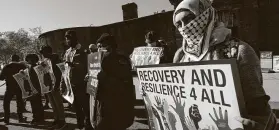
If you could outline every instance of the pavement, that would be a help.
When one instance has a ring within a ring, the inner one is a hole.
[[[279,73],[263,73],[263,85],[266,92],[271,98],[270,103],[272,109],[279,110],[279,85],[278,87],[279,81]],[[0,122],[0,130],[38,130],[47,129],[47,126],[37,126],[37,127],[29,125],[28,123],[18,123],[17,119],[16,108],[16,104],[15,100],[13,100],[10,105],[11,109],[11,118],[10,120],[11,124],[5,126],[3,122]],[[127,129],[132,130],[147,130],[148,128],[148,123],[145,115],[144,106],[140,105],[136,106],[135,105],[136,115],[135,120],[133,125],[129,128]],[[76,127],[77,122],[75,117],[75,113],[73,110],[67,109],[65,108],[67,126],[64,130],[75,130],[77,126]],[[49,110],[45,110],[45,117],[46,125],[50,125],[53,120],[53,116],[52,109],[47,109]],[[5,86],[1,87],[0,88],[0,117],[4,116],[3,115],[3,97],[5,90]],[[24,114],[28,121],[32,121],[32,116],[30,104],[31,103],[27,102],[26,107],[29,112],[25,113]],[[137,98],[140,99],[140,97],[137,93]],[[0,82],[0,86],[1,85],[5,82]],[[67,106],[66,102],[63,106]],[[279,116],[279,112],[276,111],[276,112]],[[138,92],[138,89],[135,90]]]
[[[28,124],[30,123],[18,123],[18,118],[16,112],[16,104],[15,100],[12,100],[10,107],[11,111],[10,125],[5,125],[4,122],[0,122],[0,130],[44,130],[48,129],[48,127],[53,121],[53,114],[52,109],[49,109],[45,110],[45,126],[32,126]],[[144,107],[142,106],[135,106],[136,114],[135,121],[134,119],[134,123],[130,128],[129,126],[128,130],[148,130],[148,123],[146,117],[145,118]],[[75,115],[76,117],[74,110],[65,108],[68,106],[67,103],[64,103],[66,118],[67,126],[63,129],[66,130],[78,130],[77,127],[77,121]],[[0,117],[4,117],[3,108],[3,97],[5,90],[5,86],[4,86],[0,88]],[[27,101],[26,104],[26,108],[29,112],[24,113],[24,116],[27,117],[27,122],[30,122],[32,119],[31,107],[29,101]],[[0,85],[4,83],[0,81]],[[45,101],[43,101],[44,105]]]

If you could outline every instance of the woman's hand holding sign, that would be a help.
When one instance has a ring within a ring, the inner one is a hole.
[[[250,129],[253,130],[264,130],[265,128],[265,126],[259,123],[252,120],[240,117],[236,117],[235,119],[241,123],[246,126],[246,128],[250,130]]]

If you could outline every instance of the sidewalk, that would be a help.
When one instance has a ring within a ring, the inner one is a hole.
[[[271,100],[270,104],[273,109],[275,109],[279,110],[279,94],[278,96],[279,90],[279,86],[278,88],[279,80],[279,73],[271,74],[263,73],[264,84],[264,88],[267,94],[271,96]],[[16,108],[16,104],[14,99],[10,104],[11,110],[11,118],[10,120],[11,124],[6,126],[5,127],[3,122],[0,122],[0,130],[39,130],[46,129],[48,128],[43,126],[37,127],[33,127],[26,123],[22,124],[19,124],[17,120]],[[138,129],[143,130],[147,130],[148,128],[146,117],[144,111],[143,112],[144,108],[143,106],[136,106],[136,111],[137,115],[134,124],[128,129],[133,130]],[[66,109],[65,111],[66,115],[66,121],[68,126],[64,129],[67,130],[75,130],[77,121],[76,123],[75,113],[71,111]],[[3,117],[3,97],[5,90],[5,86],[1,87],[0,88],[0,117]],[[45,110],[45,117],[47,125],[50,125],[53,120],[53,118],[52,120],[53,114],[51,108],[50,110]],[[28,117],[28,121],[32,121],[32,114],[29,112],[28,113],[24,113],[24,116]],[[29,102],[27,102],[27,111],[31,111],[31,108]],[[4,83],[0,81],[0,85]],[[279,111],[275,112],[279,115]],[[67,106],[66,104],[63,105]]]
[[[10,105],[11,111],[10,125],[4,126],[4,122],[0,122],[0,130],[45,130],[49,127],[45,126],[32,126],[27,123],[18,123],[16,111],[16,104],[15,100],[13,100]],[[65,109],[67,126],[64,130],[73,130],[77,129],[76,123],[77,123],[75,116],[77,116],[74,114],[76,113],[71,110]],[[129,129],[129,130],[133,130],[137,129],[146,130],[148,129],[147,120],[143,117],[137,116],[134,123]],[[45,117],[46,125],[51,125],[51,124],[53,120],[53,114],[51,109],[47,109],[49,110],[45,110]],[[27,110],[30,112],[24,113],[25,118],[26,116],[29,123],[32,119],[31,107],[29,102],[27,102],[26,107],[27,105]],[[0,103],[0,117],[3,117],[3,101],[1,98]],[[144,115],[141,110],[138,110],[137,113],[141,113]],[[64,106],[67,106],[67,104],[64,104]]]

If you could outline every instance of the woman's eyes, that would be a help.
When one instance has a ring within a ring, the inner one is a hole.
[[[184,17],[180,19],[182,20],[176,22],[175,25],[177,28],[181,28],[183,23],[183,26],[185,26],[189,23],[194,19],[195,19],[195,15],[191,14],[188,15]]]

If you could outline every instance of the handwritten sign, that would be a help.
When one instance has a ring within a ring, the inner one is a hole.
[[[98,85],[98,81],[97,77],[99,72],[100,72],[101,68],[101,63],[103,52],[95,52],[97,53],[89,54],[88,57],[88,77],[89,75],[87,86],[87,93],[91,94],[90,95],[90,119],[92,127],[95,128],[96,124],[94,117],[95,108],[96,104],[96,97]]]
[[[70,79],[70,68],[67,64],[63,63],[61,63],[57,64],[57,65],[61,72],[66,86],[66,90],[62,95],[64,99],[68,101],[68,102],[72,104],[74,100],[74,97],[71,84]]]
[[[34,67],[34,69],[38,77],[41,88],[41,92],[42,94],[51,92],[53,89],[55,85],[56,79],[52,68],[52,64],[50,60],[49,59],[45,59],[42,63],[44,65],[39,65]]]
[[[137,71],[143,93],[143,98],[148,112],[150,129],[161,130],[194,130],[213,129],[226,130],[243,129],[242,124],[237,119],[237,117],[241,117],[241,110],[243,110],[243,100],[238,75],[234,72],[238,72],[236,65],[236,61],[224,60],[226,61],[213,61],[199,62],[162,65],[143,66],[137,68]]]
[[[31,81],[30,76],[28,70],[29,69],[25,69],[25,70],[18,73],[12,76],[14,77],[14,78],[17,82],[22,92],[22,98],[24,98],[24,99],[32,96],[33,95],[38,93],[38,92],[34,87]]]
[[[161,47],[139,47],[135,48],[131,56],[131,59],[133,66],[137,66],[148,65],[158,64],[160,63],[160,59],[162,55],[163,51],[163,48]]]

